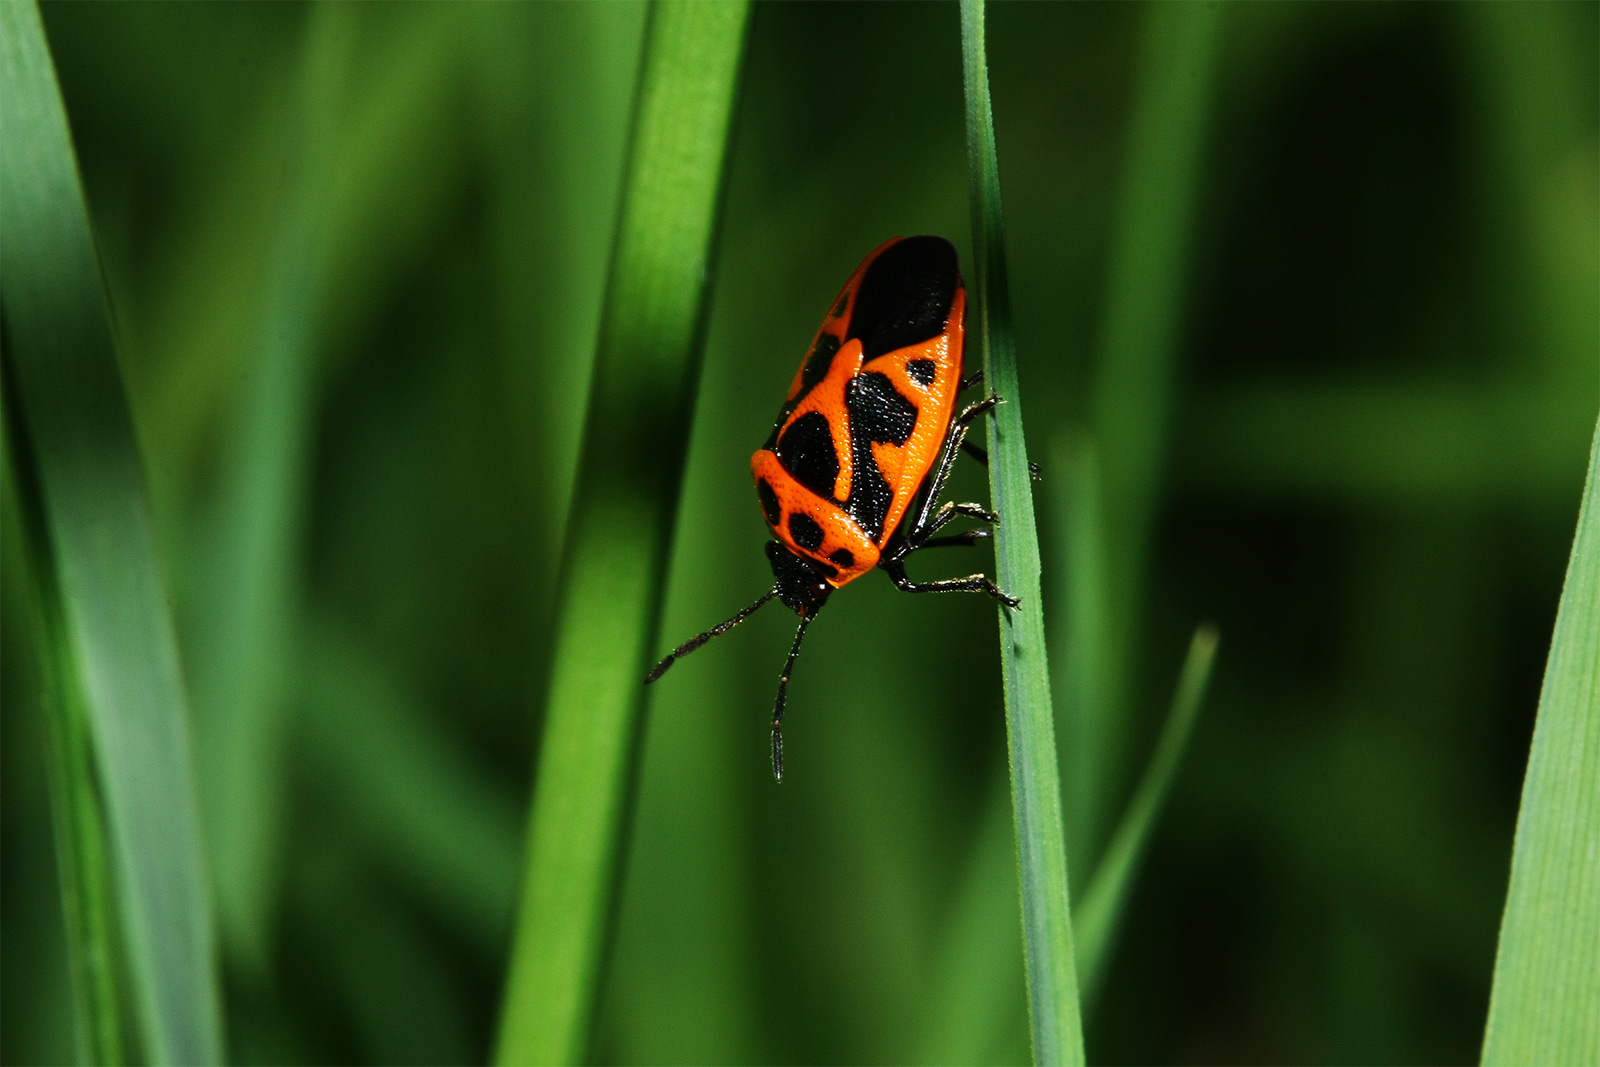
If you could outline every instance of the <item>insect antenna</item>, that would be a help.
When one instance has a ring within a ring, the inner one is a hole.
[[[676,660],[696,650],[713,638],[736,626],[769,601],[778,595],[779,589],[775,586],[750,605],[729,619],[681,644],[656,665],[645,678],[645,684],[649,684],[657,680],[673,665]]]
[[[783,753],[782,720],[786,702],[786,689],[795,663],[798,656],[805,631],[810,622],[814,618],[814,614],[802,616],[790,653],[780,676],[772,723],[772,763],[775,780],[781,784],[783,773]]]

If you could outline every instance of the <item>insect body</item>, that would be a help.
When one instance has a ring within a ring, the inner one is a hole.
[[[956,412],[957,395],[982,378],[961,379],[966,299],[954,247],[941,237],[892,238],[866,258],[835,299],[795,377],[769,438],[750,461],[763,514],[775,538],[765,546],[775,579],[772,589],[732,618],[679,646],[650,672],[645,683],[656,681],[675,661],[739,623],[775,597],[800,616],[798,631],[780,678],[772,722],[772,758],[775,777],[781,782],[783,765],[782,722],[788,682],[806,629],[832,592],[877,566],[900,588],[909,592],[973,591],[986,593],[1011,608],[1018,602],[981,575],[919,583],[906,577],[905,558],[922,548],[973,544],[989,535],[983,528],[948,537],[933,536],[958,514],[995,524],[1000,518],[976,503],[937,502],[971,421],[1001,401],[993,394]]]

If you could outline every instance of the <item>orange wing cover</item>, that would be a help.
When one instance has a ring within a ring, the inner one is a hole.
[[[963,356],[965,295],[953,246],[940,237],[893,238],[869,255],[841,290],[798,371],[767,443],[752,456],[752,469],[765,518],[779,542],[816,565],[831,586],[841,587],[872,568],[917,496],[945,441],[959,388]]]

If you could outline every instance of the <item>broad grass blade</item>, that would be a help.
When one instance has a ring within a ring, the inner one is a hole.
[[[19,486],[13,459],[19,449],[2,433],[4,455],[0,470],[0,538],[7,597],[21,602],[30,627],[41,709],[46,719],[49,748],[46,759],[69,970],[73,987],[75,1039],[81,1063],[118,1064],[125,1062],[118,950],[104,816],[95,779],[94,762],[76,666],[71,655],[59,590],[52,580],[37,484],[30,478],[27,487]],[[9,435],[17,421],[7,415],[4,430]]]
[[[578,1062],[585,1054],[633,775],[644,678],[655,642],[668,544],[702,347],[716,225],[748,11],[744,3],[704,4],[672,0],[653,7],[646,37],[618,230],[610,272],[590,408],[564,554],[552,675],[528,837],[524,882],[496,1057],[502,1064]]]
[[[67,123],[37,7],[29,2],[0,4],[0,110],[6,147],[0,165],[0,228],[6,236],[0,278],[7,334],[6,371],[12,376],[43,512],[43,523],[102,788],[114,879],[147,1058],[156,1063],[203,1064],[221,1060],[222,1040],[209,905],[202,862],[184,692],[172,624],[157,568],[144,477],[119,370],[114,333]]]

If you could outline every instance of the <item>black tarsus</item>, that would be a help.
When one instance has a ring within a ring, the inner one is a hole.
[[[987,450],[967,440],[962,441],[961,450],[974,459],[981,465],[987,468],[988,464],[988,454]],[[1036,481],[1043,480],[1039,463],[1029,460],[1028,465],[1031,480]]]
[[[991,394],[984,399],[968,406],[954,418],[928,481],[922,501],[906,538],[914,546],[934,531],[929,527],[931,509],[942,493],[957,454],[965,438],[968,422],[1003,402],[998,396]]]
[[[663,675],[677,659],[696,650],[713,638],[722,634],[742,622],[759,608],[779,594],[779,590],[776,585],[750,605],[729,619],[683,643],[656,665],[645,678],[645,684],[652,683]]]
[[[910,543],[910,550],[914,551],[918,547],[926,544],[928,539],[959,514],[992,525],[999,525],[1000,515],[988,511],[979,504],[947,502],[941,507],[919,532],[915,540]]]
[[[989,530],[971,530],[957,535],[935,538],[934,534],[958,514],[996,525],[1001,517],[977,504],[948,502],[938,504],[958,453],[966,446],[965,439],[969,423],[1004,401],[997,394],[991,394],[968,406],[953,418],[937,459],[921,492],[920,504],[903,539],[899,537],[878,563],[898,589],[909,592],[983,592],[1011,609],[1021,602],[1002,590],[983,574],[923,583],[912,582],[905,572],[905,558],[924,547],[969,546],[990,536]],[[964,390],[983,383],[981,370],[963,380],[960,387]],[[986,462],[987,454],[976,448],[974,453]]]
[[[963,439],[960,448],[986,468],[988,465],[988,454],[985,449]],[[963,392],[982,384],[984,380],[984,372],[980,369],[961,381],[959,391]],[[1037,462],[1029,460],[1028,466],[1031,479],[1035,481],[1042,480],[1041,470]]]
[[[961,578],[945,579],[924,583],[912,582],[906,575],[903,561],[894,561],[884,567],[892,581],[902,591],[918,593],[943,592],[984,592],[1009,608],[1016,608],[1021,600],[1002,591],[988,578],[980,573]]]
[[[781,784],[783,777],[783,754],[782,721],[786,703],[786,691],[793,667],[797,659],[805,631],[815,615],[802,615],[791,650],[780,677],[774,708],[771,739],[772,743],[772,764],[775,781]]]
[[[917,545],[907,550],[907,555],[913,552],[931,548],[946,547],[970,547],[982,540],[987,540],[992,536],[991,531],[984,529],[970,529],[954,535],[927,538]]]

